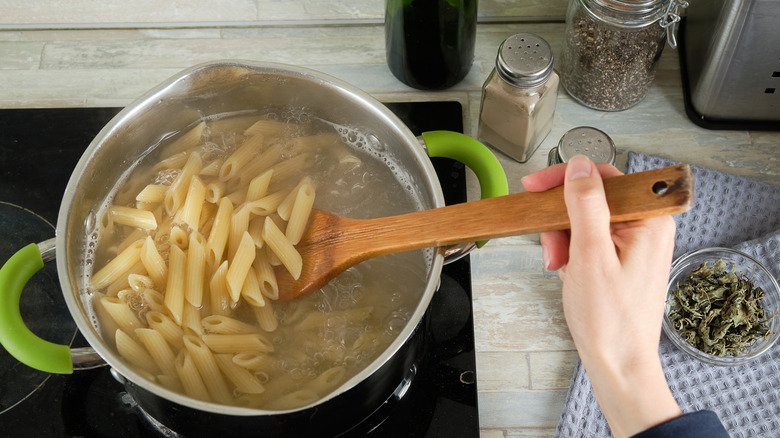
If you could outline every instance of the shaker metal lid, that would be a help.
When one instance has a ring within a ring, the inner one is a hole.
[[[580,126],[572,129],[565,133],[560,140],[557,148],[557,152],[561,162],[567,162],[573,157],[577,155],[584,155],[590,158],[593,162],[600,163],[608,163],[614,165],[616,161],[616,150],[615,145],[611,138],[601,130],[592,127],[584,126]]]
[[[502,79],[513,86],[527,88],[538,86],[546,81],[553,72],[553,53],[549,44],[542,38],[534,34],[522,33],[509,37],[500,45],[496,60],[496,71]]]

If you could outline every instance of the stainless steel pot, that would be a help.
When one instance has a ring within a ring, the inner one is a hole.
[[[289,411],[268,411],[204,402],[168,390],[127,366],[103,340],[92,309],[86,283],[84,260],[87,238],[97,225],[96,211],[120,177],[147,153],[149,146],[206,116],[244,110],[304,106],[308,111],[334,123],[353,126],[379,139],[405,168],[425,208],[436,208],[444,205],[441,189],[432,166],[417,139],[401,121],[385,107],[365,93],[339,80],[311,70],[292,66],[241,61],[220,61],[194,66],[169,79],[124,109],[103,128],[81,157],[66,188],[59,213],[55,240],[26,247],[9,260],[0,271],[0,341],[13,356],[32,367],[55,373],[69,373],[75,368],[92,365],[92,350],[74,350],[39,339],[26,329],[19,315],[19,299],[24,284],[55,250],[59,278],[67,305],[81,332],[98,355],[126,380],[126,386],[144,410],[166,426],[183,433],[202,435],[208,430],[257,430],[259,426],[270,435],[297,432],[327,432],[317,425],[317,419],[340,415],[345,421],[354,421],[374,409],[392,394],[411,367],[418,345],[413,339],[437,286],[445,251],[438,250],[428,273],[425,289],[409,323],[397,338],[371,365],[343,384],[339,389],[312,405]],[[470,166],[481,180],[483,197],[507,194],[506,176],[494,156],[481,144],[461,134],[438,131],[424,134],[429,155],[455,158]]]

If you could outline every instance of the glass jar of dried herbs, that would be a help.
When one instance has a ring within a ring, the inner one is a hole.
[[[684,340],[704,353],[715,356],[736,356],[746,353],[755,341],[766,337],[771,333],[766,321],[769,317],[761,301],[766,297],[765,291],[754,283],[750,276],[736,270],[735,266],[727,264],[720,258],[710,264],[704,262],[690,273],[682,284],[670,291],[672,310],[667,314],[672,325]]]
[[[668,27],[679,18],[674,12],[681,4],[680,0],[571,0],[566,19],[566,30],[562,55],[561,81],[565,89],[574,99],[591,108],[608,111],[620,111],[635,105],[645,96],[654,78],[657,63],[666,42]]]

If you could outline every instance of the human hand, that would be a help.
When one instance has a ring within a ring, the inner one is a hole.
[[[584,156],[576,156],[566,164],[549,167],[524,178],[522,183],[528,191],[543,191],[563,184],[565,201],[571,225],[570,230],[541,233],[544,265],[549,270],[557,270],[563,283],[562,297],[565,317],[582,362],[593,384],[594,392],[615,436],[628,436],[681,414],[668,388],[658,354],[665,295],[674,245],[675,222],[670,216],[611,224],[602,179],[622,174],[611,165],[596,165]]]

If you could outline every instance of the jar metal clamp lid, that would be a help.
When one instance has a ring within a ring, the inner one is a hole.
[[[614,143],[610,137],[605,133],[597,128],[586,126],[580,126],[572,129],[565,133],[560,140],[557,146],[552,148],[548,155],[548,165],[552,165],[567,162],[576,155],[584,155],[590,158],[593,162],[600,163],[607,163],[615,165],[616,159],[616,148]]]

